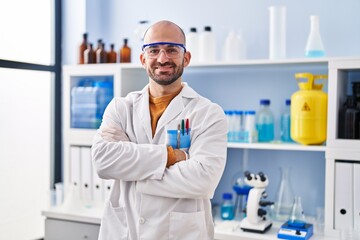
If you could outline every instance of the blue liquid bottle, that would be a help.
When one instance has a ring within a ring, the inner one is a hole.
[[[270,100],[268,99],[261,99],[260,102],[260,108],[256,115],[256,129],[258,133],[258,142],[270,142],[274,140],[274,117],[272,112],[270,108]]]
[[[285,109],[281,116],[281,130],[280,135],[282,143],[283,142],[293,142],[293,140],[291,138],[291,120],[290,109],[291,101],[290,99],[286,99],[285,104]]]
[[[223,193],[223,202],[221,206],[221,218],[224,220],[230,220],[234,219],[234,204],[232,200],[232,194],[230,193]]]

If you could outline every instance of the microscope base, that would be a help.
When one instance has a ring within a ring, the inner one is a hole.
[[[272,222],[268,221],[269,220],[262,221],[258,223],[254,224],[254,223],[249,222],[247,218],[246,218],[242,220],[240,224],[240,228],[244,231],[251,232],[260,233],[264,233],[268,230],[269,230],[272,225]]]

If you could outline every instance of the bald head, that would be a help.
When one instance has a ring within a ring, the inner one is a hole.
[[[173,42],[177,43],[186,44],[185,34],[181,28],[173,22],[165,20],[164,20],[157,22],[148,28],[144,35],[144,44],[146,44],[156,42]]]

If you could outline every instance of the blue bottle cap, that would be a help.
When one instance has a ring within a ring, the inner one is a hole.
[[[256,112],[252,110],[248,111],[245,111],[244,114],[247,115],[255,115]]]
[[[261,99],[260,101],[260,105],[270,105],[270,100],[268,99]]]
[[[291,104],[291,100],[290,99],[286,99],[285,104],[288,106],[292,105]]]
[[[232,193],[223,193],[223,199],[226,200],[231,200],[232,198]]]

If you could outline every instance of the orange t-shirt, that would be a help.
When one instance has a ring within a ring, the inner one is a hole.
[[[156,129],[158,121],[165,110],[170,103],[172,99],[176,97],[179,93],[181,89],[179,91],[173,94],[171,94],[155,98],[150,95],[149,96],[149,104],[151,119],[152,136],[154,136]],[[172,165],[176,162],[176,159],[174,151],[172,147],[168,145],[167,149],[168,155],[167,163],[167,167],[171,166]]]

